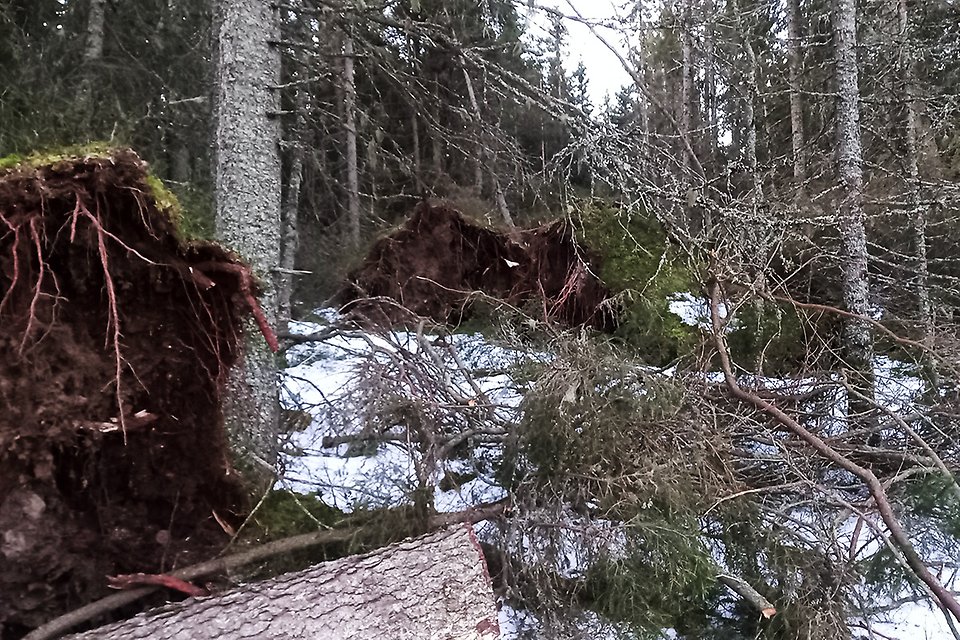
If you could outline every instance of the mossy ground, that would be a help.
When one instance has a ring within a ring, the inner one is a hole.
[[[582,208],[580,230],[584,243],[602,257],[601,278],[616,296],[619,303],[619,327],[615,333],[651,364],[664,365],[689,352],[697,339],[697,332],[669,310],[671,296],[678,293],[698,291],[700,287],[679,253],[670,243],[662,226],[653,216],[643,212],[629,212],[596,199]]]
[[[94,142],[80,145],[72,145],[36,151],[25,155],[21,154],[13,154],[0,158],[0,170],[11,169],[17,167],[36,167],[54,165],[59,162],[81,158],[100,157],[108,157],[114,149],[110,144],[102,142]]]

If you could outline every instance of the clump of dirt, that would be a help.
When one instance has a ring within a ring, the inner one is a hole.
[[[92,157],[73,157],[43,166],[24,166],[0,172],[0,637],[10,637],[106,593],[107,574],[162,571],[208,557],[227,538],[215,518],[229,519],[242,505],[242,491],[228,460],[220,399],[226,372],[240,354],[241,322],[249,310],[249,270],[234,256],[213,243],[187,243],[177,233],[175,217],[148,184],[145,164],[130,150],[119,150]]]
[[[576,240],[572,225],[562,220],[531,229],[502,232],[473,223],[451,207],[421,202],[400,229],[375,243],[360,267],[352,272],[337,298],[353,315],[381,324],[407,320],[413,315],[428,317],[438,322],[456,324],[470,315],[473,302],[479,294],[527,309],[542,320],[607,329],[615,324],[615,315],[609,303],[610,292],[597,276],[597,258]]]

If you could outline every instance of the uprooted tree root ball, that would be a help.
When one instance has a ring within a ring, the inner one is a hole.
[[[597,258],[576,240],[572,225],[562,220],[531,229],[500,232],[472,222],[450,207],[422,202],[403,226],[374,245],[360,266],[348,276],[348,284],[340,292],[339,299],[353,315],[385,325],[419,316],[429,317],[438,322],[456,323],[470,315],[472,301],[477,295],[519,306],[527,306],[534,318],[570,325],[588,325],[605,329],[614,326],[615,314],[609,302],[610,292],[596,274]],[[386,299],[400,304],[385,303]]]
[[[221,390],[227,370],[238,359],[243,319],[253,304],[249,269],[223,248],[209,242],[185,242],[177,232],[177,212],[150,184],[144,163],[131,151],[121,150],[36,164],[26,163],[0,174],[0,532],[0,629],[15,634],[107,592],[107,574],[164,571],[210,555],[227,537],[217,520],[230,521],[242,504],[242,491],[228,459],[221,409]]]

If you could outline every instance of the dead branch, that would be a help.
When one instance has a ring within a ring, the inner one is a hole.
[[[184,580],[169,575],[137,573],[138,574],[121,574],[108,577],[108,583],[111,588],[127,590],[142,586],[153,585],[166,588],[183,593],[191,597],[197,597],[209,595],[208,591],[202,587],[198,587]]]
[[[723,584],[743,598],[758,610],[764,618],[768,619],[776,615],[777,611],[774,605],[743,579],[733,576],[725,574],[717,575],[717,580]]]
[[[905,558],[912,572],[931,589],[946,616],[947,611],[960,621],[960,605],[952,593],[942,585],[926,566],[911,542],[906,532],[895,514],[880,480],[872,471],[857,464],[843,455],[774,404],[741,387],[734,374],[720,316],[720,286],[715,280],[709,287],[711,325],[725,382],[734,396],[768,414],[809,445],[822,456],[861,480],[866,486],[877,506],[878,511],[894,542]]]

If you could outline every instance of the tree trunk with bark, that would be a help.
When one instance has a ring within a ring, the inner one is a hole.
[[[718,170],[717,161],[719,144],[718,139],[719,132],[716,54],[716,33],[717,29],[716,12],[713,0],[707,0],[705,6],[704,45],[703,43],[704,57],[703,109],[706,155],[705,164],[709,167],[708,171],[714,172]]]
[[[842,244],[841,262],[843,286],[843,302],[850,313],[867,318],[870,312],[869,305],[868,255],[863,204],[863,180],[860,123],[859,71],[856,51],[857,39],[856,0],[836,0],[833,18],[835,45],[837,100],[836,145],[840,194],[838,223]],[[852,317],[845,322],[843,355],[852,375],[852,385],[869,400],[865,403],[851,399],[849,411],[854,415],[872,411],[874,384],[872,367],[873,353],[873,339],[868,322],[863,319]]]
[[[305,119],[302,111],[306,108],[303,92],[298,90],[295,99],[297,112],[290,142],[290,174],[282,205],[282,240],[280,270],[278,280],[278,325],[286,329],[291,319],[291,302],[293,290],[293,277],[296,264],[296,255],[299,245],[299,236],[298,213],[303,167],[303,139],[305,135]]]
[[[479,143],[477,166],[481,166],[484,159],[488,162],[494,191],[494,195],[498,211],[506,225],[511,228],[515,226],[502,186],[496,173],[496,157],[484,134],[484,126],[480,109],[476,96],[472,81],[466,68],[462,67],[469,99],[472,107]],[[482,179],[476,184],[482,184]]]
[[[481,548],[469,526],[457,525],[366,554],[333,561],[211,597],[199,598],[142,614],[129,620],[72,636],[73,640],[135,640],[259,638],[265,640],[287,638],[314,638],[326,640],[412,640],[425,638],[459,640],[493,640],[499,637],[496,604]]]
[[[216,198],[216,233],[219,240],[242,256],[253,268],[262,289],[261,304],[269,325],[276,326],[277,310],[275,272],[280,260],[280,171],[278,123],[271,117],[278,104],[270,88],[279,82],[279,52],[267,42],[278,39],[278,30],[273,7],[265,0],[220,0],[217,4],[217,53],[215,194]],[[225,404],[225,423],[238,459],[256,469],[271,468],[276,455],[278,428],[278,396],[275,359],[260,333],[250,321],[246,329],[246,344],[241,364],[231,372]]]
[[[295,70],[291,75],[295,80],[301,82],[294,90],[294,105],[295,113],[287,134],[286,149],[288,156],[289,175],[281,204],[281,223],[282,227],[280,267],[278,274],[278,326],[287,331],[291,318],[291,302],[294,282],[293,278],[296,265],[296,256],[299,246],[299,223],[298,218],[303,169],[305,141],[307,134],[307,114],[309,110],[309,87],[304,77],[304,70],[309,69],[310,60],[301,52],[294,60]],[[307,26],[298,21],[294,27],[294,35],[305,42],[311,34]]]
[[[354,54],[354,44],[352,36],[345,34],[343,45],[343,66],[344,110],[346,142],[346,172],[347,194],[348,240],[351,246],[355,248],[359,247],[360,241],[360,210],[359,177],[357,142],[355,66]]]
[[[681,81],[680,112],[680,133],[685,143],[681,150],[684,179],[689,181],[691,168],[693,161],[690,150],[694,146],[693,135],[693,47],[692,22],[692,0],[684,0],[681,19]]]
[[[798,197],[802,197],[805,191],[805,183],[807,175],[807,167],[803,118],[803,105],[800,88],[802,69],[802,59],[800,13],[799,0],[787,0],[787,37],[790,93],[790,113],[793,169],[794,179]]]
[[[902,88],[906,105],[907,181],[910,197],[915,274],[913,274],[918,308],[925,344],[932,350],[935,330],[929,283],[929,262],[927,256],[927,209],[923,202],[923,185],[920,172],[921,124],[921,113],[922,103],[919,99],[913,45],[910,35],[909,14],[907,0],[898,0],[897,5],[901,42]],[[937,363],[928,350],[923,357],[923,366],[925,377],[931,390],[936,390],[940,384]]]
[[[93,115],[93,108],[94,98],[93,93],[95,65],[100,61],[103,55],[105,32],[105,10],[106,0],[89,0],[83,56],[83,65],[78,98],[77,112],[81,114],[83,126],[86,130],[90,128]]]
[[[743,23],[737,1],[732,3],[738,26],[746,59],[745,77],[746,81],[744,105],[745,144],[744,148],[746,164],[750,172],[752,189],[750,195],[751,206],[756,209],[763,199],[762,182],[758,162],[758,141],[757,132],[756,101],[759,93],[757,77],[757,57],[750,38],[748,25]]]

